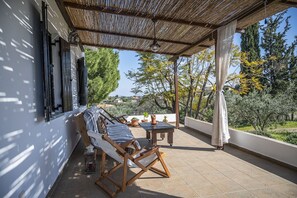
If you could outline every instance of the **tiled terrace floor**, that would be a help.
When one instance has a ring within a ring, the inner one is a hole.
[[[210,144],[210,138],[192,130],[187,128],[182,127],[178,130],[174,130],[174,146],[170,147],[165,140],[157,142],[162,146],[160,150],[166,153],[164,158],[171,173],[171,178],[163,178],[151,172],[146,173],[124,192],[119,193],[117,197],[214,197],[223,198],[228,197],[268,197],[270,198],[297,197],[297,172],[239,150],[230,146],[226,146],[224,151],[215,150]],[[49,197],[59,198],[60,197],[85,197],[89,198],[96,197],[108,197],[101,189],[94,184],[95,180],[98,176],[98,170],[95,174],[87,175],[84,172],[83,146],[80,142],[71,157],[68,164],[63,173],[60,180],[56,184],[54,189],[49,195]],[[145,139],[145,131],[140,128],[132,128],[133,133],[140,141],[144,145],[149,142]]]

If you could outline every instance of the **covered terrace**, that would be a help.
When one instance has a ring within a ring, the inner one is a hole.
[[[153,1],[145,1],[141,0],[131,1],[92,1],[70,0],[56,0],[59,8],[68,25],[79,42],[80,47],[87,46],[103,47],[124,50],[130,50],[142,52],[151,52],[160,54],[171,55],[171,59],[174,63],[175,99],[176,127],[179,128],[179,112],[177,64],[178,58],[182,56],[189,56],[212,46],[216,43],[216,73],[219,73],[217,77],[217,90],[221,90],[223,86],[218,86],[218,84],[224,84],[225,78],[224,74],[228,67],[228,46],[231,46],[234,31],[239,32],[243,32],[245,28],[269,16],[289,8],[297,6],[297,0],[266,0],[262,1],[256,0],[232,1],[228,0],[218,1],[203,1],[199,0],[183,1],[175,0]],[[225,65],[219,62],[220,59],[227,60]],[[224,31],[230,31],[222,37]],[[217,34],[219,29],[221,29],[221,33]],[[226,43],[228,36],[230,41]],[[221,111],[221,104],[218,111]],[[218,118],[218,123],[222,121]]]
[[[289,1],[269,0],[261,1],[255,0],[233,1],[228,0],[220,1],[199,1],[194,0],[188,1],[171,0],[157,1],[104,1],[56,0],[59,8],[70,28],[78,39],[80,47],[87,46],[102,47],[123,50],[130,50],[142,52],[150,52],[172,56],[170,60],[174,63],[175,81],[175,102],[176,124],[175,138],[176,144],[172,148],[161,144],[163,149],[166,153],[166,158],[173,175],[170,179],[159,179],[149,174],[138,181],[124,193],[118,195],[125,197],[150,197],[154,196],[163,197],[290,197],[296,196],[296,172],[271,162],[228,146],[225,151],[217,151],[211,146],[208,138],[189,129],[179,126],[179,115],[177,63],[178,58],[183,56],[188,57],[211,46],[215,45],[216,54],[217,92],[217,108],[214,118],[215,131],[218,135],[214,145],[222,145],[222,134],[227,130],[224,115],[222,89],[226,72],[228,68],[228,48],[231,44],[234,32],[243,32],[245,28],[267,17],[289,8],[297,6],[297,1],[293,0]],[[85,180],[88,184],[93,182],[93,176],[82,175],[82,159],[76,158],[71,170],[67,171],[57,187],[53,192],[52,196],[57,197],[71,194],[78,197],[89,197],[101,195],[94,186],[90,189],[89,185],[83,189],[72,190],[75,185],[81,186],[81,179]],[[140,128],[132,131],[136,137],[144,137]]]
[[[164,142],[159,142],[162,151],[166,153],[164,157],[172,174],[170,178],[157,178],[149,173],[128,188],[125,193],[120,193],[118,197],[210,197],[296,197],[296,170],[297,165],[296,146],[286,150],[286,145],[273,142],[267,143],[267,139],[263,139],[265,145],[246,135],[230,137],[236,146],[238,141],[244,142],[244,148],[259,146],[260,158],[232,147],[227,146],[224,151],[216,150],[210,144],[210,138],[190,129],[179,125],[179,113],[177,84],[178,80],[176,62],[180,56],[190,56],[219,42],[218,32],[233,24],[229,38],[236,32],[242,32],[246,27],[267,17],[291,7],[296,7],[297,0],[243,0],[239,1],[229,0],[216,1],[212,0],[122,0],[48,0],[44,2],[40,0],[14,1],[0,0],[0,76],[1,142],[0,155],[0,197],[103,197],[107,196],[93,183],[98,175],[84,175],[83,145],[79,142],[81,138],[73,117],[86,109],[86,102],[80,100],[78,66],[78,61],[84,58],[82,52],[85,46],[89,46],[165,54],[171,56],[175,66],[176,128],[174,134],[174,146],[170,147]],[[289,169],[265,159],[263,149],[267,150],[267,157],[277,154],[278,162],[285,157],[289,160],[284,162],[296,169]],[[144,131],[139,128],[133,128],[134,135],[144,146],[148,143],[145,139]],[[188,125],[204,133],[201,123],[189,121]],[[56,76],[50,70],[55,65],[59,70]],[[52,56],[48,55],[51,49],[55,49]],[[56,85],[53,83],[55,79],[62,82]],[[51,57],[56,62],[52,65],[50,61]],[[54,91],[56,98],[49,96]],[[210,123],[206,125],[211,128]]]
[[[91,46],[143,52],[149,52],[170,55],[174,64],[175,80],[175,97],[176,131],[175,139],[177,143],[172,147],[162,146],[163,150],[167,153],[166,158],[173,173],[172,179],[156,179],[149,174],[135,183],[123,196],[149,197],[153,196],[176,197],[283,197],[296,196],[296,172],[230,147],[224,152],[216,151],[209,143],[209,139],[203,136],[183,127],[179,129],[179,115],[177,63],[178,58],[182,56],[189,56],[216,44],[216,62],[217,84],[224,84],[222,73],[226,72],[228,65],[222,65],[220,60],[224,59],[228,60],[228,51],[224,51],[225,47],[232,44],[224,41],[233,38],[234,32],[243,32],[246,27],[274,14],[293,6],[296,7],[297,1],[249,1],[177,1],[94,1],[65,0],[57,1],[60,9],[68,24],[79,38],[79,46]],[[84,178],[88,184],[93,176],[88,177],[81,175],[81,167],[78,158],[74,167],[78,170],[73,170],[67,173],[68,178],[64,177],[54,193],[54,195],[70,193],[75,196],[97,196],[89,187],[80,192],[66,189],[72,189],[68,183],[76,184],[76,179]],[[218,126],[224,125],[224,117],[218,116],[214,123]],[[225,127],[220,127],[215,131],[219,134],[224,133]],[[141,129],[134,130],[136,136],[140,137]],[[218,112],[222,112],[222,103],[218,102],[219,108]],[[221,34],[225,29],[230,35]],[[217,145],[223,141],[220,136]],[[217,91],[222,88],[217,85]],[[230,31],[230,24],[234,25]]]

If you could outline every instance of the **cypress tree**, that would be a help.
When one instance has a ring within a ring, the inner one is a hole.
[[[255,61],[260,59],[259,37],[259,24],[257,23],[254,24],[246,28],[244,33],[241,34],[241,51],[247,53],[248,55],[248,61]],[[244,72],[244,68],[242,68],[242,72]]]
[[[253,90],[254,84],[253,86],[252,79],[254,75],[254,73],[250,65],[244,64],[244,62],[251,62],[260,60],[260,56],[259,37],[259,23],[256,23],[246,28],[244,33],[241,34],[241,53],[245,53],[246,61],[241,63],[241,73],[244,78],[245,85],[241,84],[241,87],[245,87],[248,90]]]
[[[277,92],[281,92],[287,89],[290,79],[290,74],[295,63],[293,60],[297,57],[294,55],[294,51],[296,44],[296,40],[289,44],[286,41],[286,36],[288,31],[291,27],[290,28],[289,18],[291,17],[284,18],[285,12],[279,14],[268,18],[267,23],[261,26],[261,29],[263,36],[261,40],[261,46],[264,52],[263,57],[266,61],[264,65],[264,81],[263,81],[266,86],[271,88],[271,94],[276,94]],[[280,26],[284,23],[284,27]]]

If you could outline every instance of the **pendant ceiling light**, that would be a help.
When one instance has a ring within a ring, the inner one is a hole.
[[[157,20],[153,19],[152,20],[154,24],[154,38],[153,42],[150,46],[150,47],[153,52],[157,52],[160,48],[160,46],[157,41],[156,38],[155,24]]]
[[[264,4],[265,18],[264,23],[267,24],[267,15],[266,11],[267,5],[267,0],[264,0]]]

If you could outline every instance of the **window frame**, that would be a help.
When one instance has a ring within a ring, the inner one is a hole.
[[[44,113],[45,121],[47,122],[53,119],[62,115],[66,112],[73,110],[72,91],[71,63],[71,54],[70,43],[61,38],[60,36],[58,40],[55,39],[54,43],[51,43],[51,35],[48,29],[47,7],[46,3],[42,1],[42,20],[41,24],[42,38],[42,47],[43,69],[43,74],[44,82],[43,80]],[[60,64],[61,74],[58,78],[61,78],[60,81],[61,91],[60,95],[62,103],[61,105],[55,106],[55,87],[54,78],[58,77],[53,75],[53,58],[52,45],[56,45],[57,41],[59,44],[59,55],[58,60]],[[61,106],[61,111],[56,111],[60,108]]]

